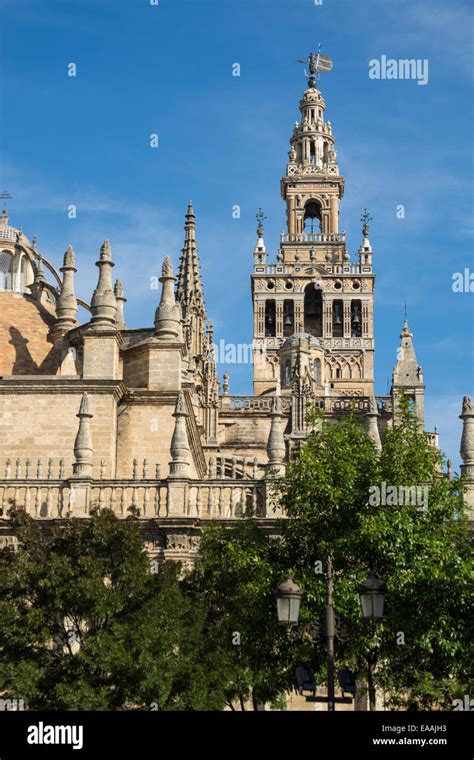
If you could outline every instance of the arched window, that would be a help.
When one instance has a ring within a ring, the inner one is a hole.
[[[2,251],[0,254],[0,290],[13,290],[13,255],[8,251]]]
[[[305,287],[304,304],[304,331],[316,337],[322,337],[322,298],[321,291],[315,288],[314,284],[311,283]]]
[[[321,363],[320,359],[314,359],[313,364],[313,378],[315,383],[317,384],[321,384]]]
[[[343,305],[342,300],[333,300],[333,327],[332,331],[333,337],[343,337]]]
[[[360,337],[362,333],[361,310],[361,304],[360,300],[351,300],[351,337]]]
[[[310,164],[315,164],[316,162],[316,154],[315,143],[311,140],[310,147]]]
[[[327,165],[328,161],[328,143],[326,142],[324,142],[323,147],[323,164],[326,165]]]
[[[25,292],[26,272],[26,259],[24,254],[21,259],[19,276],[19,280],[17,288],[20,292]]]
[[[275,301],[272,299],[265,301],[265,337],[274,337],[276,334],[276,312]]]
[[[285,300],[283,306],[283,336],[286,337],[293,335],[294,329],[294,304],[293,300]]]
[[[304,232],[308,234],[317,234],[321,233],[321,205],[318,201],[310,200],[305,204],[304,219]]]

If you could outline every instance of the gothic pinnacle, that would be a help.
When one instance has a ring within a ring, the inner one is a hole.
[[[460,466],[461,476],[465,484],[466,488],[463,498],[470,511],[470,515],[471,521],[474,517],[474,415],[473,402],[471,396],[464,396],[460,418],[463,423],[463,428],[461,440],[460,451],[462,462]]]
[[[124,305],[127,301],[124,295],[124,290],[121,281],[117,279],[114,286],[114,293],[117,303],[117,308],[116,323],[119,330],[125,329],[124,309]]]
[[[77,270],[75,264],[75,258],[73,249],[70,244],[64,256],[63,265],[60,270],[63,274],[63,280],[56,310],[57,316],[55,327],[67,330],[71,329],[75,326],[78,306],[74,288],[74,274]]]
[[[176,294],[177,300],[181,305],[184,313],[192,306],[196,308],[201,312],[201,316],[205,319],[204,301],[196,239],[196,223],[194,209],[191,201],[189,201],[185,221],[185,234],[184,243],[181,255],[177,283],[177,290]]]
[[[378,410],[376,401],[374,397],[372,397],[369,402],[369,411],[367,412],[368,424],[367,432],[374,444],[375,449],[379,454],[382,450],[382,446],[378,426]]]
[[[162,270],[162,277],[159,279],[162,284],[162,290],[160,302],[155,314],[155,329],[154,334],[156,338],[166,341],[182,341],[181,314],[180,306],[176,303],[174,293],[174,285],[176,278],[174,277],[172,263],[170,257],[166,256],[163,263]]]
[[[112,261],[112,254],[109,241],[106,240],[101,247],[99,260],[95,263],[99,270],[99,279],[91,301],[92,324],[100,326],[115,326],[116,315],[117,311],[117,304],[113,290],[112,283],[112,269],[114,265]]]
[[[73,477],[81,478],[85,477],[88,478],[92,477],[92,451],[93,453],[92,439],[89,420],[93,417],[89,410],[88,394],[85,392],[82,397],[79,410],[76,416],[79,418],[79,426],[74,445],[74,451],[75,461],[73,464]]]
[[[268,461],[267,468],[267,475],[282,475],[286,471],[283,463],[286,451],[282,422],[281,401],[279,396],[275,396],[273,399],[271,415],[271,426],[267,446]]]
[[[170,477],[175,478],[188,477],[190,465],[190,449],[186,426],[186,418],[188,415],[183,391],[179,391],[177,398],[175,410],[173,414],[175,421],[175,425],[170,447],[170,452],[172,460],[170,463]]]

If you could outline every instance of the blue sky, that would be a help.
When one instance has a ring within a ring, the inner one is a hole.
[[[427,388],[427,427],[440,429],[442,447],[457,464],[461,425],[458,419],[463,394],[473,393],[473,293],[452,293],[452,273],[473,270],[473,57],[471,4],[466,0],[324,0],[321,6],[310,0],[160,0],[156,7],[143,0],[2,0],[0,114],[0,184],[14,196],[10,204],[10,221],[38,240],[39,249],[57,266],[70,242],[78,260],[77,291],[88,301],[96,281],[95,261],[103,239],[110,238],[116,267],[127,294],[126,319],[130,328],[152,324],[158,293],[150,288],[150,277],[158,274],[165,254],[178,263],[186,204],[191,197],[197,214],[199,247],[209,316],[214,320],[216,339],[247,344],[252,338],[250,279],[258,206],[266,211],[265,240],[273,261],[285,212],[279,193],[279,180],[284,172],[291,132],[305,84],[302,67],[295,63],[321,42],[335,67],[320,83],[336,139],[340,169],[347,182],[341,210],[341,228],[346,230],[352,259],[360,242],[360,213],[365,206],[372,214],[371,236],[376,274],[376,393],[386,394],[398,344],[405,302]],[[369,79],[369,59],[381,57],[429,59],[429,81],[425,87],[413,81]],[[251,393],[251,366],[230,366],[231,393]],[[159,134],[159,149],[149,148],[150,133]],[[77,205],[77,219],[68,219],[67,207]],[[241,205],[241,219],[232,218],[232,205]],[[66,76],[71,61],[77,65],[77,77]],[[395,216],[398,204],[405,205],[405,220]],[[232,77],[232,63],[241,65],[241,77]]]

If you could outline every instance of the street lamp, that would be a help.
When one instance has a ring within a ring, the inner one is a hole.
[[[363,619],[372,621],[383,618],[384,602],[386,588],[384,584],[378,579],[377,575],[370,571],[365,581],[359,586],[358,591],[360,598]]]
[[[287,576],[277,588],[274,593],[276,598],[278,621],[280,624],[285,625],[289,629],[291,625],[298,623],[300,605],[302,596],[302,590],[296,585],[291,577]]]
[[[362,615],[365,620],[371,621],[372,627],[372,634],[375,642],[376,626],[376,621],[383,617],[384,603],[386,588],[385,586],[372,571],[369,571],[367,578],[358,588],[362,611]],[[378,655],[378,644],[375,645],[367,656],[367,662],[368,666],[367,675],[369,702],[370,711],[376,711],[376,696],[374,680],[374,675],[377,663]]]

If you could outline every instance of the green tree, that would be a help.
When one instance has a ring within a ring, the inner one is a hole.
[[[30,709],[69,710],[75,709],[102,710],[143,709],[166,710],[221,710],[225,702],[224,687],[225,658],[217,644],[211,648],[204,630],[206,611],[182,592],[178,576],[180,567],[167,562],[153,574],[140,535],[138,519],[119,520],[109,511],[94,513],[89,520],[72,520],[47,534],[41,526],[21,510],[12,512],[12,522],[18,536],[18,551],[3,550],[0,554],[0,690],[1,696],[23,699]]]
[[[289,517],[284,534],[288,566],[294,568],[295,580],[305,589],[305,602],[317,614],[321,614],[324,601],[324,571],[328,555],[332,555],[335,571],[335,609],[352,624],[354,633],[349,643],[339,649],[339,661],[369,673],[383,687],[391,704],[413,708],[449,706],[454,696],[466,692],[470,635],[468,620],[469,599],[473,597],[469,554],[470,536],[462,498],[462,485],[458,480],[450,481],[440,475],[441,457],[429,444],[404,398],[397,424],[386,432],[383,452],[380,458],[355,412],[335,424],[318,420],[296,460],[289,465],[286,478],[280,482],[279,497]],[[357,589],[369,569],[375,571],[387,586],[385,619],[373,630],[361,623]],[[396,504],[382,498],[385,489],[397,487]]]
[[[243,711],[249,703],[256,709],[260,703],[269,703],[275,706],[283,706],[285,693],[292,687],[296,652],[283,635],[277,620],[275,600],[273,593],[282,576],[281,549],[279,537],[269,535],[249,516],[231,528],[215,524],[203,530],[198,560],[193,571],[187,579],[188,592],[209,610],[206,623],[210,640],[214,646],[223,646],[231,659],[226,692],[228,706],[234,709],[238,705]]]

